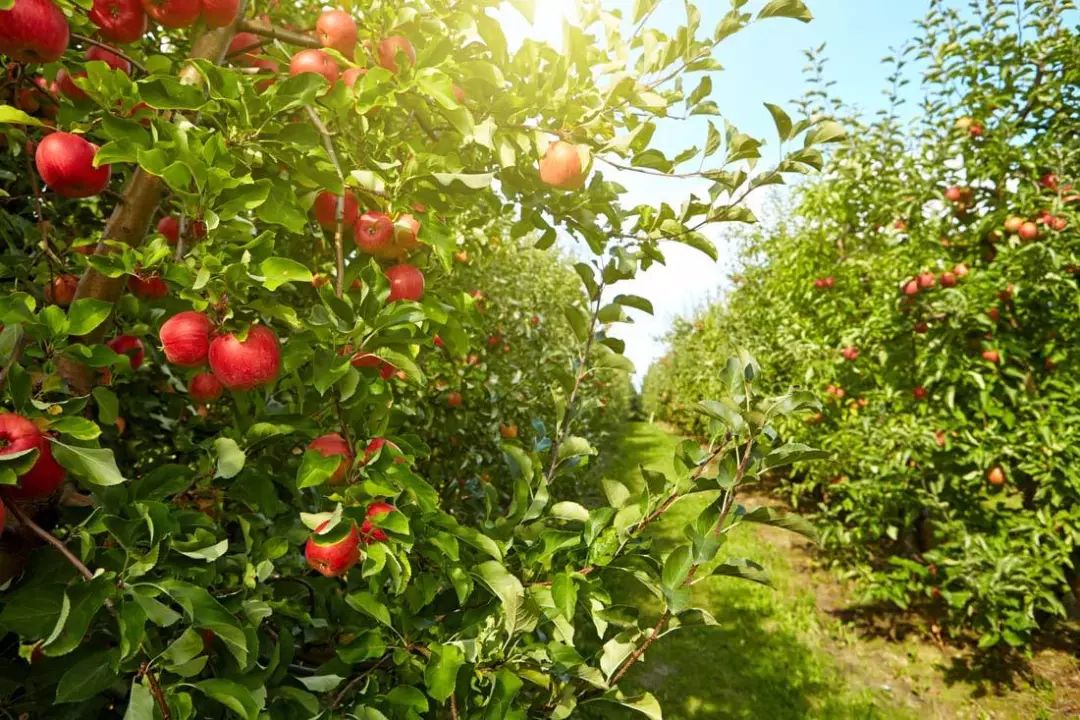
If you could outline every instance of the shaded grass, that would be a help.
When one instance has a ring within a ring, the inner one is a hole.
[[[658,697],[668,720],[718,718],[767,718],[771,720],[826,718],[835,720],[914,717],[905,710],[891,706],[886,693],[848,684],[828,652],[820,646],[826,631],[820,626],[813,595],[802,586],[782,550],[764,542],[753,527],[740,527],[731,533],[717,560],[737,556],[758,562],[770,573],[775,589],[728,577],[708,577],[693,586],[694,605],[711,611],[719,625],[682,630],[663,637],[628,674],[621,685],[630,695],[647,689]],[[638,466],[670,472],[672,455],[679,439],[646,422],[629,424],[617,456],[605,469],[604,475],[634,488],[643,483]],[[698,497],[679,502],[649,530],[662,553],[681,539],[682,529],[711,498]],[[637,606],[645,618],[657,618],[662,608],[656,599],[638,585],[627,582],[621,600]],[[641,718],[628,710],[604,708],[603,718]]]

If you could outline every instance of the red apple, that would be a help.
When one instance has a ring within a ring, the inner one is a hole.
[[[1025,222],[1023,218],[1015,216],[1009,216],[1004,223],[1004,227],[1005,231],[1011,234],[1015,234],[1018,233],[1021,227]]]
[[[456,391],[451,391],[447,396],[447,402],[448,406],[452,408],[456,408],[460,407],[463,403],[463,398],[461,394]]]
[[[541,321],[540,316],[533,314],[530,319],[530,324],[534,327],[538,327]]]
[[[264,72],[263,78],[255,83],[255,87],[259,92],[263,92],[276,82],[276,76],[280,69],[279,63],[271,59],[257,59],[251,64]]]
[[[354,229],[354,242],[360,251],[384,259],[395,258],[399,252],[394,243],[395,227],[391,218],[383,213],[374,211],[367,211],[359,216]]]
[[[328,191],[322,191],[317,196],[313,207],[316,220],[321,227],[328,230],[335,230],[337,225],[337,210],[338,196]],[[344,196],[343,223],[344,228],[351,228],[356,224],[358,213],[358,205],[355,195],[350,191],[346,191]]]
[[[1061,216],[1052,216],[1049,221],[1049,225],[1055,232],[1062,232],[1067,228],[1068,222],[1066,218]]]
[[[184,311],[172,316],[162,324],[159,335],[166,358],[170,363],[183,367],[196,367],[206,362],[210,345],[211,321],[206,315],[193,311]]]
[[[233,334],[220,335],[214,338],[210,344],[208,358],[211,370],[226,389],[233,390],[249,390],[273,382],[280,371],[280,350],[278,340],[274,332],[264,325],[255,325],[249,330],[246,339],[241,341]]]
[[[915,399],[919,401],[925,400],[928,394],[926,388],[922,386],[917,386],[912,390],[912,394]]]
[[[225,56],[238,65],[247,66],[254,66],[257,60],[257,53],[262,43],[261,37],[249,32],[239,32],[233,36]]]
[[[239,10],[240,0],[201,0],[202,7],[201,11],[203,20],[207,27],[214,28],[228,27],[236,18]]]
[[[78,278],[71,274],[63,274],[55,277],[50,285],[46,286],[44,293],[45,299],[49,302],[65,308],[70,305],[74,298],[78,284]]]
[[[539,170],[540,180],[546,184],[556,188],[569,190],[581,188],[584,183],[584,177],[581,158],[576,145],[563,141],[556,141],[550,145],[540,163]]]
[[[401,249],[406,251],[416,249],[419,245],[418,237],[421,227],[421,223],[412,214],[403,214],[397,218],[394,224],[394,237],[396,246]]]
[[[309,537],[305,550],[305,557],[309,566],[327,577],[341,577],[360,561],[360,538],[355,524],[350,521],[348,531],[343,535],[337,527],[327,536],[317,534],[325,528],[329,521],[319,525],[315,533]]]
[[[329,433],[316,438],[309,443],[308,448],[316,451],[324,457],[339,456],[343,459],[329,479],[329,485],[339,485],[344,482],[354,457],[350,446],[339,433]]]
[[[970,137],[980,137],[984,134],[984,129],[982,125],[978,123],[972,123],[968,130]]]
[[[942,286],[948,288],[955,287],[957,283],[957,276],[954,272],[946,271],[940,276],[940,282]]]
[[[458,85],[453,83],[452,88],[452,92],[456,100],[460,105],[464,105],[467,96],[465,90]]]
[[[911,279],[904,283],[902,291],[905,296],[912,297],[918,294],[920,288],[917,279]]]
[[[518,436],[518,426],[515,424],[507,424],[509,425],[500,424],[500,434],[503,439],[516,439]]]
[[[100,193],[108,184],[111,173],[110,165],[94,168],[93,163],[98,147],[80,136],[64,132],[54,132],[42,139],[38,145],[35,155],[35,163],[39,174],[45,183],[60,196],[71,198],[88,197]]]
[[[390,291],[387,302],[394,302],[399,300],[418,301],[423,297],[425,284],[424,276],[422,272],[414,266],[407,264],[401,264],[387,268],[385,273],[390,285]]]
[[[222,394],[224,387],[212,373],[202,372],[197,374],[193,377],[188,385],[188,392],[190,397],[196,401],[206,403],[216,401]]]
[[[955,265],[953,269],[953,273],[958,277],[956,278],[961,278],[967,275],[969,271],[968,267],[964,263],[960,263]]]
[[[982,358],[988,362],[995,364],[999,362],[1000,358],[999,353],[994,350],[986,350],[981,353]]]
[[[129,335],[120,335],[108,342],[107,346],[117,354],[123,354],[129,356],[131,368],[136,371],[141,365],[145,356],[145,352],[142,342],[136,337]]]
[[[999,466],[993,466],[987,473],[987,479],[990,484],[996,486],[1002,486],[1005,482],[1006,478],[1003,469]]]
[[[137,42],[148,30],[148,20],[140,0],[94,0],[87,17],[99,28],[100,35],[110,41],[123,44]]]
[[[141,0],[145,12],[158,23],[168,28],[182,28],[192,25],[199,17],[201,10],[201,0]]]
[[[156,273],[150,273],[148,274],[132,274],[128,279],[128,288],[133,294],[142,299],[151,300],[163,298],[168,294],[168,287],[166,283],[160,275]]]
[[[1038,183],[1043,188],[1056,192],[1058,188],[1058,179],[1055,173],[1048,172],[1044,174],[1039,178]]]
[[[381,364],[382,360],[375,354],[363,352],[357,352],[352,357],[350,362],[353,367],[362,368],[376,368]],[[351,348],[347,348],[344,352],[351,352]]]
[[[920,289],[928,289],[932,287],[936,284],[936,279],[933,273],[926,271],[922,271],[917,277],[918,285]]]
[[[179,239],[179,219],[172,215],[165,215],[157,222],[157,232],[164,235],[169,245],[176,245]]]
[[[51,0],[15,0],[10,9],[0,11],[0,53],[17,62],[26,63],[47,63],[59,60],[67,48],[69,40],[69,26],[64,14]]]
[[[999,321],[1000,317],[1000,312],[997,307],[993,307],[986,311],[988,316],[993,322]]]
[[[951,202],[960,202],[964,197],[963,189],[957,186],[950,186],[945,190],[944,195],[945,199]]]
[[[345,70],[341,75],[341,82],[348,88],[353,88],[359,78],[367,73],[367,69],[360,67],[353,67]]]
[[[130,75],[131,69],[131,62],[108,50],[97,46],[91,46],[86,53],[86,57],[87,61],[100,61],[105,63],[111,68]]]
[[[914,331],[919,334],[925,334],[929,329],[929,325],[924,321],[919,321],[914,326]]]
[[[853,346],[848,346],[842,349],[842,355],[846,360],[851,361],[855,361],[859,356],[860,352],[857,347]]]
[[[316,24],[316,37],[324,47],[333,48],[350,60],[353,56],[357,40],[357,26],[355,21],[347,12],[340,10],[329,10],[322,13]]]
[[[39,452],[38,457],[33,466],[25,473],[19,476],[17,487],[7,487],[7,492],[18,498],[36,498],[50,495],[58,488],[65,478],[65,471],[54,459],[51,450],[51,445],[48,439],[31,420],[20,415],[12,413],[0,413],[0,456],[36,448]]]
[[[1017,232],[1020,238],[1024,241],[1031,241],[1037,239],[1039,235],[1039,231],[1038,226],[1033,222],[1027,221],[1022,223]]]
[[[370,504],[367,509],[365,514],[365,518],[360,527],[360,535],[363,542],[368,545],[378,542],[384,542],[388,540],[386,533],[378,527],[379,520],[395,510],[395,506],[382,501],[377,501]]]
[[[433,343],[435,347],[441,348],[445,348],[445,344],[440,335],[435,335],[433,338]]]
[[[58,92],[74,102],[82,102],[89,99],[89,95],[74,83],[75,78],[87,77],[85,72],[80,72],[73,74],[69,73],[65,68],[61,68],[58,72],[56,78],[56,84]]]
[[[338,79],[338,67],[334,60],[322,50],[314,49],[304,49],[293,55],[290,64],[290,75],[294,76],[305,73],[314,73],[322,75],[329,84],[333,85]]]
[[[414,65],[416,61],[416,52],[410,41],[402,36],[397,35],[387,37],[380,41],[378,48],[378,64],[393,73],[397,72],[399,67],[397,62],[399,58],[404,58],[407,65]]]

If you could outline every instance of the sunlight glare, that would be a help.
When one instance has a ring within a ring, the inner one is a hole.
[[[559,50],[563,48],[563,21],[568,20],[572,23],[577,22],[579,15],[578,8],[580,0],[537,0],[534,21],[530,24],[510,2],[503,2],[498,9],[497,14],[511,49],[517,49],[526,40],[534,40],[546,43]]]

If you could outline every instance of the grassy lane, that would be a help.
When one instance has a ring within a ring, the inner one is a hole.
[[[818,567],[802,538],[777,528],[750,525],[733,530],[717,558],[744,557],[765,566],[776,589],[728,577],[710,577],[694,585],[695,605],[710,610],[719,626],[678,631],[660,640],[623,680],[624,691],[649,690],[661,700],[666,720],[760,719],[887,720],[1049,720],[1080,718],[1080,662],[1071,631],[1057,640],[1056,647],[1041,647],[1011,675],[995,664],[977,668],[963,649],[933,644],[924,632],[912,632],[893,640],[880,633],[864,633],[829,613],[853,608],[849,590],[833,574]],[[618,456],[610,459],[604,475],[637,489],[642,482],[639,466],[670,472],[673,450],[680,439],[648,423],[628,424]],[[683,527],[709,499],[698,497],[677,504],[649,530],[662,553],[679,541]],[[654,622],[661,609],[655,598],[633,581],[627,581],[621,599]],[[739,499],[750,508],[770,501],[768,497],[745,494]],[[639,719],[619,709],[604,717]]]

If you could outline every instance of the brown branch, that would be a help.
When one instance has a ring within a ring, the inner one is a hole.
[[[145,75],[149,74],[145,67],[121,50],[113,46],[91,37],[75,33],[71,33],[70,38],[88,44],[96,46],[106,50],[129,63],[133,67],[140,71],[141,74]]]
[[[102,240],[113,240],[135,247],[142,243],[149,229],[152,217],[163,197],[163,181],[138,167],[133,174],[103,231]],[[94,298],[114,303],[120,298],[126,284],[125,276],[110,278],[89,267],[81,276],[74,299]],[[229,26],[206,31],[195,40],[188,59],[209,59],[219,64],[235,32],[238,20]],[[90,368],[74,359],[66,356],[58,360],[60,374],[75,394],[88,394],[94,383],[95,375]],[[187,63],[178,75],[182,83],[190,85],[198,84],[200,80],[199,70],[194,63]],[[92,334],[78,339],[83,343],[96,344],[107,330],[107,324],[103,323]],[[100,242],[96,252],[101,252],[104,247]]]
[[[676,491],[661,503],[654,511],[644,518],[639,523],[632,532],[633,535],[641,532],[644,528],[666,512],[684,494]],[[699,479],[706,469],[726,448],[730,435],[710,455],[698,468],[691,476],[690,481],[694,482]]]
[[[41,539],[55,548],[69,563],[73,565],[86,580],[90,580],[95,576],[81,560],[77,557],[57,538],[52,534],[38,525],[20,508],[16,502],[5,496],[2,502],[21,524],[29,529]]]
[[[450,706],[450,711],[452,720],[459,720],[458,712],[456,700],[456,696],[452,693],[449,699]]]
[[[1037,99],[1035,94],[1042,82],[1044,69],[1044,62],[1040,61],[1036,66],[1036,72],[1031,87],[1028,92],[1029,98],[1025,105],[1018,114],[1015,123],[1017,125],[1021,125],[1033,109]]]
[[[148,662],[144,662],[141,667],[140,672],[147,679],[150,686],[151,693],[160,712],[163,720],[171,720],[171,713],[162,689]]]
[[[323,48],[322,44],[315,38],[309,35],[279,28],[259,22],[245,19],[238,23],[237,30],[251,33],[290,44],[310,48]]]
[[[351,680],[335,697],[331,703],[330,709],[333,710],[340,706],[347,695],[361,682],[390,659],[391,655],[385,655],[372,666]]]
[[[610,683],[611,687],[617,685],[633,664],[639,660],[658,638],[661,631],[671,617],[671,611],[666,609],[661,615],[657,622],[652,629],[650,636],[636,649],[631,654],[624,662],[613,677]]]

